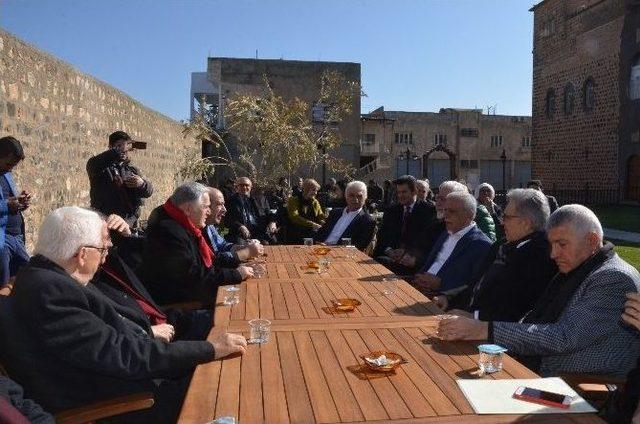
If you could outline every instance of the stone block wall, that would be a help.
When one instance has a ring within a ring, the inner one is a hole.
[[[546,188],[590,190],[617,189],[620,183],[618,165],[620,85],[619,72],[620,38],[624,20],[624,0],[606,0],[583,2],[566,2],[562,0],[549,0],[534,8],[533,103],[533,129],[532,172],[534,177],[541,179]],[[584,83],[590,78],[595,82],[595,108],[590,111],[584,105]],[[565,91],[569,84],[573,86],[575,95],[573,110],[567,113],[564,108]],[[549,117],[546,108],[548,90],[555,90],[555,113]]]
[[[54,208],[66,205],[89,206],[89,183],[85,168],[88,158],[107,149],[109,134],[116,130],[125,130],[135,139],[148,142],[147,150],[132,152],[133,162],[155,186],[154,195],[146,201],[141,216],[146,217],[150,210],[165,200],[178,183],[175,174],[187,155],[199,153],[200,147],[195,140],[182,138],[182,124],[148,108],[119,90],[90,76],[20,40],[0,29],[0,136],[11,135],[20,140],[25,150],[26,158],[13,171],[19,190],[25,189],[33,194],[32,207],[25,212],[28,246],[32,246],[40,221]]]

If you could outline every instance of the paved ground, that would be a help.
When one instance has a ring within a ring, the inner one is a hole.
[[[607,238],[619,240],[636,243],[640,243],[640,233],[630,232],[612,229],[606,228],[603,229],[604,233],[606,239]]]

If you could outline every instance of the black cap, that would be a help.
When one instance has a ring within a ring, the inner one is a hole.
[[[116,131],[109,135],[109,144],[111,145],[121,140],[129,141],[132,140],[131,138],[126,132],[122,131]]]

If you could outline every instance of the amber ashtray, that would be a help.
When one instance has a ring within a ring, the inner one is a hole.
[[[313,254],[323,256],[328,254],[331,250],[331,248],[324,246],[318,246],[320,247],[315,247],[313,250]]]
[[[311,261],[307,261],[306,267],[310,269],[319,269],[320,266],[319,265],[318,261],[313,260]]]
[[[332,301],[333,306],[337,311],[344,312],[350,312],[354,311],[356,307],[361,305],[361,302],[359,300],[348,298],[337,299]]]
[[[400,354],[389,351],[380,350],[378,351],[373,351],[367,354],[360,356],[366,366],[373,370],[383,372],[389,372],[393,371],[402,364],[408,363]]]

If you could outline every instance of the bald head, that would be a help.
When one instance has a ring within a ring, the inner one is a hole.
[[[207,187],[207,192],[209,195],[211,203],[211,213],[207,219],[206,224],[209,225],[219,225],[223,218],[226,212],[224,195],[221,191],[216,188],[211,187]]]

